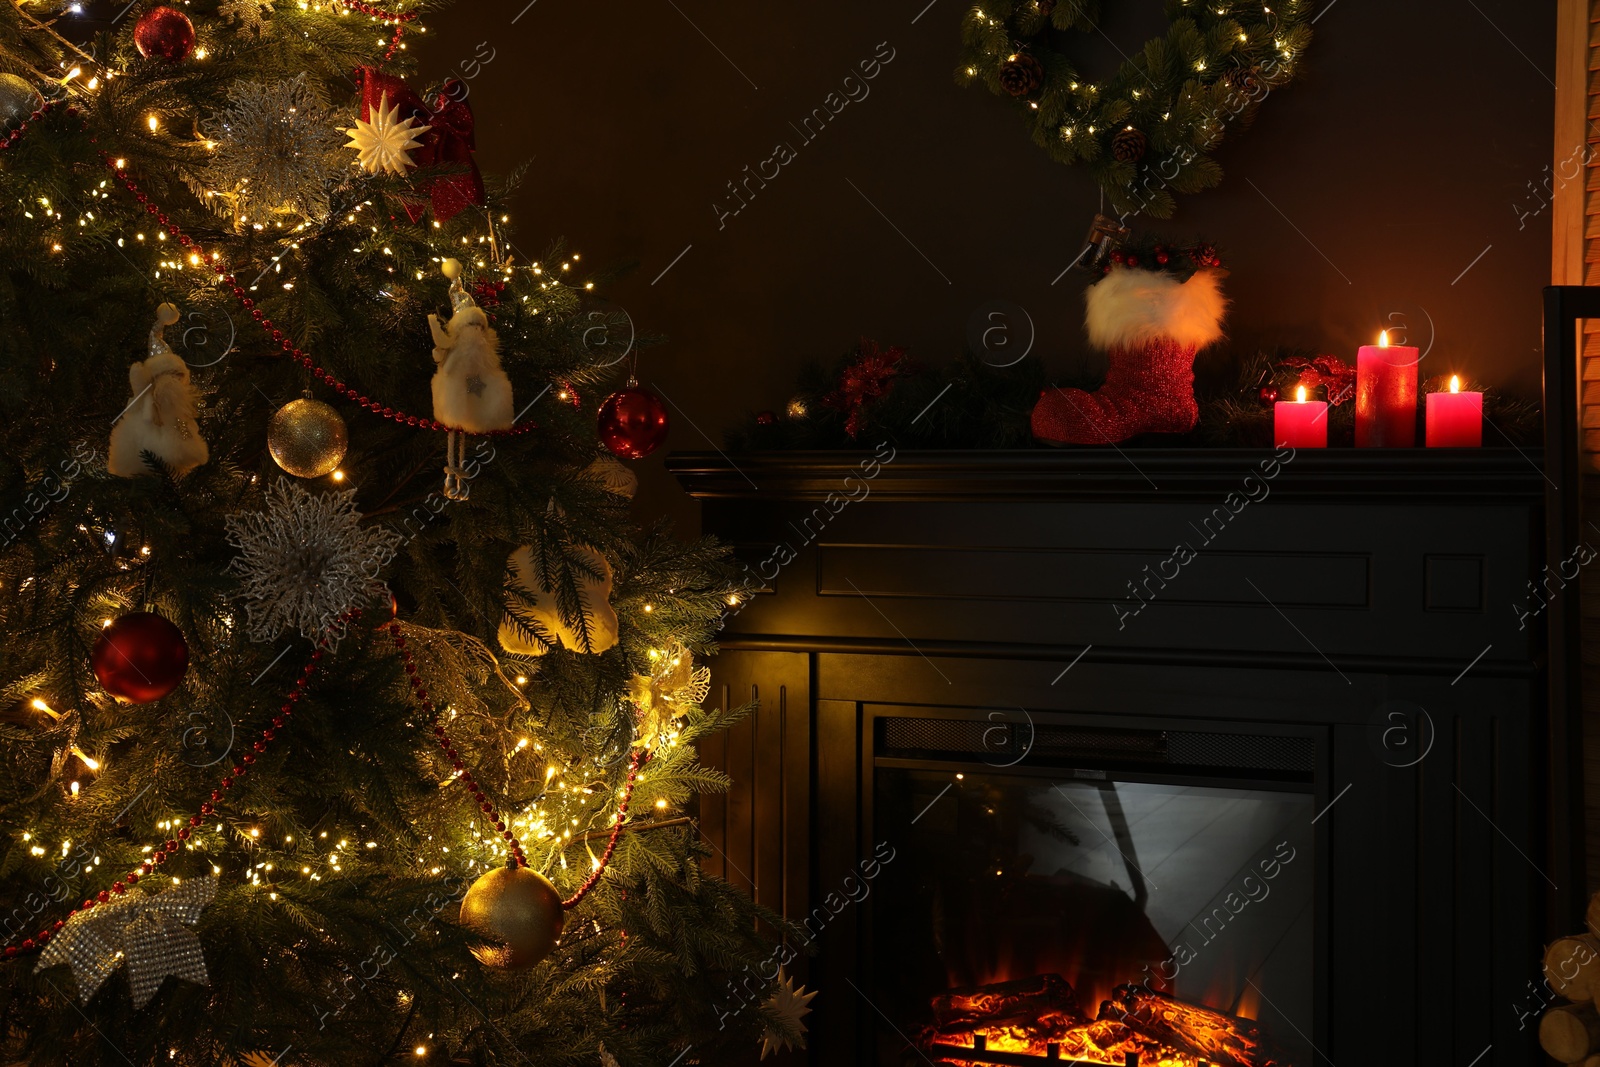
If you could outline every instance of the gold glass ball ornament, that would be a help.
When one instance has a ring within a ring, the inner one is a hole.
[[[560,895],[548,879],[525,867],[499,867],[476,879],[463,898],[460,910],[460,924],[482,940],[470,949],[479,962],[487,966],[511,969],[531,967],[546,958],[557,946],[564,924],[564,912]]]
[[[273,459],[283,470],[297,477],[316,478],[333,472],[345,457],[348,446],[348,436],[345,422],[336,410],[328,404],[308,397],[292,401],[281,408],[270,419],[268,429],[268,447]]]
[[[30,118],[33,112],[43,105],[43,98],[30,82],[14,74],[0,72],[0,132],[12,130]]]

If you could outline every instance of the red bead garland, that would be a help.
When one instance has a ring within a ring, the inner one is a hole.
[[[631,757],[629,770],[618,810],[617,818],[598,866],[572,896],[562,902],[563,908],[569,910],[577,906],[594,887],[608,866],[622,833],[638,772],[648,754],[645,749],[636,749]]]
[[[522,846],[466,766],[454,744],[438,718],[438,714],[418,676],[416,667],[399,624],[391,621],[388,631],[401,657],[408,680],[418,703],[429,716],[434,737],[466,784],[483,812],[488,815],[496,830],[511,847],[512,867],[528,867]],[[596,869],[571,897],[562,902],[563,908],[569,910],[577,906],[598,882],[612,857],[623,829],[639,769],[649,754],[641,748],[633,753],[615,823],[607,845]]]
[[[508,438],[524,435],[538,428],[538,424],[532,421],[506,429],[474,431],[451,427],[434,419],[411,415],[401,410],[386,406],[347,385],[320,366],[294,343],[260,311],[231,271],[219,264],[215,268],[218,280],[227,285],[241,304],[282,349],[317,379],[347,399],[372,412],[401,425],[474,437]],[[103,162],[155,221],[185,248],[192,248],[195,242],[178,227],[117,163],[110,153],[100,150]],[[28,122],[22,122],[4,138],[0,138],[0,151],[13,147],[27,128]],[[29,121],[40,119],[55,107],[56,101],[47,101],[32,114]],[[75,105],[65,109],[69,116],[79,117],[85,131],[89,126]],[[408,16],[390,16],[407,21],[416,18],[415,12]],[[90,143],[96,143],[97,138],[90,137]]]
[[[360,0],[339,0],[344,6],[391,24],[394,28],[393,36],[385,52],[384,61],[388,62],[392,60],[401,40],[404,25],[418,18],[418,12],[391,13],[383,11],[373,5],[365,3]]]
[[[374,413],[402,425],[440,432],[451,432],[463,435],[502,438],[521,436],[538,428],[538,424],[532,421],[510,428],[485,431],[473,431],[452,427],[431,418],[415,416],[383,404],[349,386],[318,365],[260,310],[233,273],[222,264],[214,266],[219,282],[227,286],[253,320],[297,363],[311,372],[312,376],[345,398]],[[193,248],[194,240],[182,231],[114,160],[109,153],[102,151],[101,156],[105,164],[155,221],[185,248]]]
[[[302,697],[329,645],[326,635],[319,642],[269,727],[263,729],[261,737],[218,784],[185,827],[181,827],[174,836],[155,848],[152,855],[112,885],[111,890],[103,890],[68,913],[67,919],[106,903],[115,895],[121,895],[160,865],[192,835],[192,828],[200,826],[204,819],[215,812],[215,803],[243,777],[256,760],[256,754],[262,753],[293,711],[294,706]],[[65,920],[60,920],[18,945],[7,946],[1,955],[8,960],[42,948],[65,924]],[[341,616],[330,629],[337,629],[359,617],[362,609],[354,609]]]
[[[418,704],[428,714],[435,740],[451,761],[452,767],[459,773],[482,811],[488,815],[496,830],[510,846],[513,867],[527,867],[527,861],[520,843],[493,805],[461,758],[459,752],[438,718],[438,713],[418,675],[416,667],[399,624],[391,621],[387,629],[401,657],[408,680]]]
[[[28,119],[20,122],[0,140],[0,150],[7,150],[13,147],[20,140],[27,129],[29,123],[40,120],[57,106],[58,101],[48,100],[42,103],[40,107],[32,112]],[[79,110],[74,106],[66,108],[66,113],[71,116],[76,116]]]

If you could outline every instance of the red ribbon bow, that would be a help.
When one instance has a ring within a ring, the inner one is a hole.
[[[362,81],[361,118],[368,122],[386,95],[390,105],[398,105],[400,116],[410,115],[430,129],[420,137],[421,145],[411,153],[418,170],[443,165],[460,171],[422,179],[422,187],[427,191],[436,220],[446,222],[470,204],[485,204],[485,188],[475,160],[474,116],[466,101],[465,87],[453,79],[444,84],[432,109],[401,80],[369,66],[357,69]],[[421,220],[429,201],[403,196],[401,205],[412,223]]]
[[[911,362],[897,345],[882,350],[875,341],[863,338],[858,349],[859,357],[847,366],[840,375],[834,391],[824,398],[824,404],[847,414],[845,430],[853,440],[865,424],[868,405],[886,395],[896,378],[909,371]]]
[[[1310,358],[1296,356],[1283,360],[1279,365],[1300,371],[1298,384],[1309,388],[1326,387],[1327,400],[1335,407],[1354,396],[1356,369],[1334,355],[1320,354]]]

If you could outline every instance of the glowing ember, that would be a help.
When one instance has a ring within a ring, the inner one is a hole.
[[[989,1051],[1123,1067],[1132,1053],[1142,1067],[1294,1067],[1257,1023],[1149,990],[1142,986],[1119,985],[1092,1021],[1083,1016],[1071,986],[1058,975],[1051,974],[944,993],[932,999],[936,1025],[924,1033],[924,1043],[938,1062],[963,1067],[984,1067],[984,1060],[964,1058],[962,1051]]]

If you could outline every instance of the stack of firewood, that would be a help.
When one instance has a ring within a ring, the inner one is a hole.
[[[1600,892],[1589,903],[1586,916],[1587,932],[1559,938],[1546,947],[1543,964],[1546,982],[1553,992],[1571,1002],[1550,1007],[1540,1020],[1539,1041],[1545,1052],[1562,1063],[1600,1067],[1600,996],[1600,939],[1594,931],[1600,931]]]

